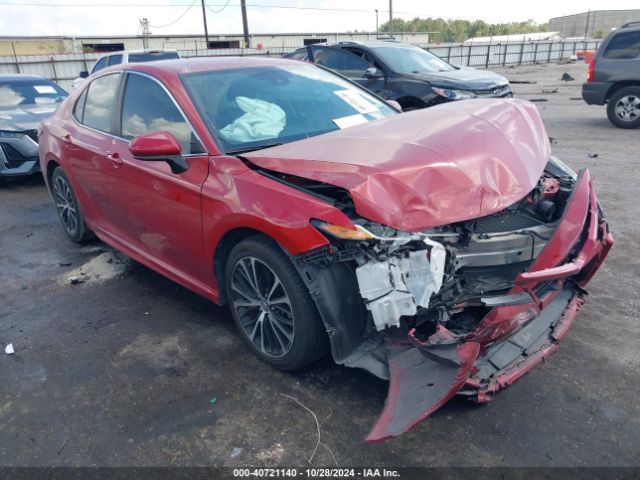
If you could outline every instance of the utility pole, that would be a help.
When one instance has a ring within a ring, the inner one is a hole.
[[[393,6],[392,1],[394,0],[389,0],[389,27],[390,35],[393,39],[393,23],[392,25],[393,17]]]
[[[143,47],[146,49],[150,48],[149,47],[149,38],[151,34],[150,30],[149,29],[149,23],[148,19],[145,17],[140,20],[141,30],[142,28],[143,43]],[[75,50],[75,46],[74,44],[74,48]]]
[[[585,26],[585,29],[584,38],[586,41],[588,33],[588,28],[590,17],[590,10],[588,10]]]
[[[202,11],[203,17],[205,35],[206,45],[206,49],[209,49],[209,39],[207,23],[206,13],[204,0],[201,0]]]
[[[378,9],[375,9],[376,19],[376,39],[378,39],[379,35],[379,28],[378,13]]]
[[[244,43],[244,48],[249,48],[250,46],[250,41],[249,36],[248,25],[246,5],[246,0],[241,0],[242,21],[243,25]]]

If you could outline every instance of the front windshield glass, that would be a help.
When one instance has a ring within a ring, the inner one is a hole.
[[[378,119],[398,113],[382,101],[334,74],[312,65],[301,64],[209,71],[183,75],[183,80],[195,105],[213,136],[227,153],[235,153],[263,148],[271,145],[291,142]]]
[[[402,47],[392,46],[375,47],[375,52],[393,71],[403,74],[415,74],[448,71],[455,70],[452,66],[443,60],[436,56],[419,47],[411,46]]]
[[[21,105],[29,105],[33,104],[40,105],[51,104],[62,101],[69,94],[60,87],[46,79],[36,79],[31,78],[25,79],[0,80],[0,108],[9,108]]]

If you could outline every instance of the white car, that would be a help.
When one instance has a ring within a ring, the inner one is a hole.
[[[71,85],[71,89],[75,89],[84,83],[88,76],[106,67],[123,63],[137,63],[181,58],[179,54],[176,50],[160,50],[146,49],[144,50],[136,50],[112,52],[108,54],[101,56],[94,65],[90,72],[85,71],[81,71],[78,78],[74,79]]]

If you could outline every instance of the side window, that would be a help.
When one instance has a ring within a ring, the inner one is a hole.
[[[84,90],[78,99],[77,99],[73,109],[73,116],[81,123],[83,123],[84,110],[87,94],[88,89],[84,89]]]
[[[636,32],[621,33],[615,34],[608,44],[604,53],[604,57],[610,59],[632,59],[638,57],[640,53],[640,31],[634,31]]]
[[[123,98],[121,122],[121,137],[129,139],[141,134],[156,131],[167,131],[173,134],[181,144],[183,154],[202,153],[202,149],[195,138],[192,138],[192,130],[172,100],[161,86],[155,81],[143,76],[135,74],[128,74]]]
[[[367,62],[352,53],[335,48],[319,47],[313,47],[313,52],[314,62],[330,69],[335,70],[345,76],[350,77],[361,77],[369,66]]]
[[[114,73],[93,80],[89,86],[85,103],[82,123],[87,126],[108,133],[112,133],[112,119],[115,106],[120,77],[120,73]]]
[[[106,67],[109,57],[104,57],[100,59],[99,59],[91,71],[91,73],[94,73]]]
[[[124,57],[120,54],[116,54],[118,55],[113,55],[109,57],[108,64],[110,66],[120,64],[122,63],[122,58]]]
[[[302,61],[307,61],[308,59],[307,51],[305,48],[304,50],[300,50],[293,53],[288,57],[291,59]]]
[[[348,48],[347,50],[362,59],[368,63],[369,67],[374,67],[382,71],[381,67],[369,53],[362,50]]]

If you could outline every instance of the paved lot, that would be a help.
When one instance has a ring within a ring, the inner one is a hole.
[[[456,398],[404,438],[368,447],[362,440],[383,406],[387,385],[365,373],[333,365],[328,359],[296,375],[275,371],[251,356],[236,334],[229,313],[135,263],[125,263],[121,277],[104,278],[119,262],[92,262],[102,279],[71,286],[65,282],[71,271],[97,257],[105,247],[99,241],[81,248],[67,240],[58,224],[51,201],[41,181],[31,180],[0,187],[0,347],[12,341],[16,354],[9,356],[0,351],[0,465],[304,465],[316,442],[316,427],[310,414],[281,394],[294,396],[314,411],[322,422],[323,439],[341,466],[640,465],[640,386],[639,321],[640,261],[638,257],[640,189],[638,185],[640,131],[623,131],[610,126],[602,107],[589,107],[577,98],[587,65],[540,66],[502,70],[512,80],[538,81],[514,86],[518,97],[548,99],[537,104],[554,141],[554,153],[575,169],[589,167],[618,244],[590,286],[590,295],[576,323],[555,355],[484,407]],[[319,449],[314,464],[331,465],[333,461],[327,450]],[[577,78],[574,82],[559,81],[565,70]],[[540,93],[557,88],[558,93]]]

